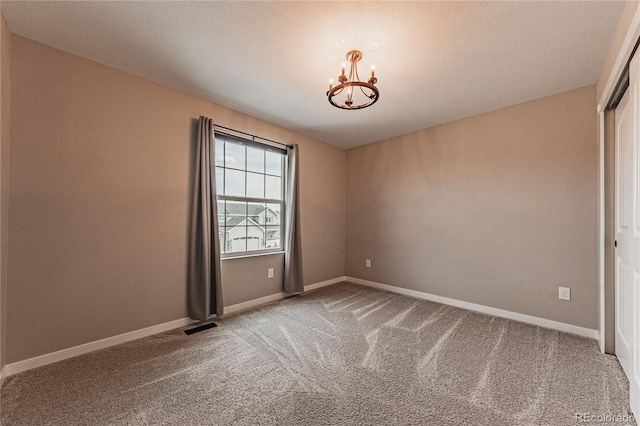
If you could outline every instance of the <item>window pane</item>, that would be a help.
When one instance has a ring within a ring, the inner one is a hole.
[[[234,227],[226,227],[227,248],[226,252],[229,253],[241,252],[246,251],[246,227],[242,226],[238,226]]]
[[[215,141],[215,165],[218,166],[224,166],[224,141],[217,139]]]
[[[267,210],[265,215],[266,217],[266,225],[280,225],[281,205],[279,204],[273,204],[269,203],[271,204],[267,204]]]
[[[282,176],[283,161],[284,155],[268,151],[266,151],[266,173],[278,176]]]
[[[225,243],[226,248],[225,252],[233,252],[244,251],[244,247],[246,235],[246,203],[244,202],[226,201],[226,217],[225,224],[226,228]]]
[[[279,200],[282,199],[282,187],[281,178],[267,175],[266,178],[266,198],[271,199],[275,199]]]
[[[280,226],[267,226],[266,229],[265,245],[266,249],[281,248],[280,235]]]
[[[217,194],[224,194],[224,169],[217,166],[215,171],[216,173],[216,190]]]
[[[224,224],[224,220],[223,222],[219,222],[219,232],[220,248],[221,254],[226,253],[227,244],[226,243],[227,239],[226,238],[226,234]]]
[[[246,229],[247,232],[246,237],[246,242],[245,246],[247,251],[252,251],[264,249],[264,242],[265,232],[264,228],[260,227],[250,221]]]
[[[225,180],[224,185],[225,189],[224,194],[234,196],[245,196],[245,172],[236,170],[229,169],[225,169]]]
[[[247,209],[248,213],[247,215],[251,222],[248,223],[255,224],[260,226],[264,225],[264,221],[265,203],[248,203]]]
[[[237,169],[245,170],[245,146],[229,142],[225,142],[225,167]]]
[[[226,215],[225,224],[227,227],[244,226],[244,221],[246,218],[246,202],[230,201],[226,201]]]
[[[265,151],[263,150],[250,147],[247,147],[247,170],[255,172],[264,173],[265,169]]]
[[[247,174],[247,192],[246,196],[256,198],[264,198],[265,192],[264,174],[250,173],[249,171]]]
[[[223,200],[218,200],[217,204],[218,216],[218,223],[219,225],[224,226],[225,222],[225,201]]]

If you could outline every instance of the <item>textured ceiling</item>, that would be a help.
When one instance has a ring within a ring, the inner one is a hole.
[[[12,32],[124,71],[215,101],[344,148],[352,147],[567,90],[596,83],[623,6],[621,2],[225,2],[25,2],[3,1],[1,6]],[[353,48],[364,51],[361,74],[366,76],[371,64],[375,64],[381,96],[376,104],[364,110],[346,111],[330,106],[325,95],[330,77],[336,80],[345,53]]]

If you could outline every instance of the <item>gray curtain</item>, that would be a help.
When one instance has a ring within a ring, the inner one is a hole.
[[[215,174],[215,141],[212,120],[202,116],[199,119],[196,146],[196,156],[194,164],[194,175],[191,208],[192,215],[190,229],[188,275],[188,311],[191,318],[202,321],[206,320],[212,315],[222,316],[223,310],[220,264],[220,251]]]
[[[285,296],[300,294],[304,291],[302,264],[301,231],[300,226],[299,189],[299,152],[298,145],[295,144],[287,149],[287,160],[288,164],[287,171],[285,221],[286,226],[284,243],[285,253],[284,288]]]

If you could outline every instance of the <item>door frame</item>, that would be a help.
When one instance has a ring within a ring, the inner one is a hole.
[[[640,5],[638,5],[630,24],[611,71],[607,78],[606,84],[597,105],[597,110],[599,127],[598,142],[598,256],[599,309],[599,332],[598,340],[601,352],[604,353],[605,349],[605,256],[606,251],[605,242],[605,214],[606,210],[605,199],[605,161],[604,157],[605,149],[605,109],[614,92],[617,83],[620,79],[629,60],[640,34]]]

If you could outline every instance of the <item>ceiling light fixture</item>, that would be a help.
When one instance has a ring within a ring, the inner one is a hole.
[[[346,59],[350,66],[348,77],[345,74],[346,63],[342,63],[342,72],[337,81],[341,83],[333,87],[333,80],[330,80],[330,87],[326,94],[330,103],[336,107],[349,110],[358,109],[362,109],[372,105],[379,99],[379,91],[375,86],[376,80],[374,67],[372,66],[370,79],[366,82],[360,81],[357,68],[357,64],[362,58],[362,52],[353,49],[346,54]]]

